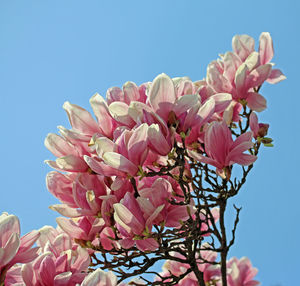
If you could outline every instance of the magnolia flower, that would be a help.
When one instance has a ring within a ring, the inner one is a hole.
[[[204,163],[212,165],[216,167],[219,174],[223,173],[222,172],[223,168],[228,167],[236,163],[242,165],[249,165],[253,163],[257,158],[256,156],[249,154],[245,154],[244,152],[251,148],[253,144],[251,140],[252,138],[252,132],[247,132],[241,135],[234,141],[232,138],[231,132],[224,121],[222,122],[213,122],[208,128],[205,133],[204,144],[207,157],[193,151],[188,152],[194,159]]]
[[[27,234],[20,238],[20,224],[18,218],[14,215],[8,215],[7,213],[3,213],[0,217],[0,284],[5,280],[5,276],[7,271],[13,266],[17,263],[27,263],[35,259],[38,255],[38,247],[31,248],[41,234],[37,231],[33,231]]]

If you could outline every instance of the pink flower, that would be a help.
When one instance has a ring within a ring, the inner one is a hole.
[[[153,222],[159,214],[163,207],[163,206],[158,207],[151,216],[146,219],[145,220],[143,212],[137,201],[131,193],[127,193],[124,198],[120,203],[114,204],[114,219],[116,223],[116,226],[119,231],[121,235],[122,239],[120,243],[124,248],[128,248],[132,247],[135,243],[138,248],[143,251],[156,249],[158,245],[157,241],[152,238],[147,238],[148,235],[151,235],[151,230]]]
[[[69,219],[62,217],[60,217],[56,219],[57,223],[70,237],[87,241],[93,241],[97,234],[98,234],[102,231],[105,226],[105,221],[101,218],[94,217],[90,216],[84,216],[77,218]]]
[[[17,217],[13,215],[8,215],[7,213],[3,213],[0,217],[0,282],[4,281],[7,270],[17,263],[27,263],[33,260],[38,256],[38,247],[34,248],[31,248],[38,238],[40,234],[38,231],[33,231],[27,234],[20,238],[20,225],[19,221]]]
[[[104,162],[100,161],[96,162],[86,157],[86,160],[92,169],[96,172],[98,171],[101,172],[101,168],[103,169],[107,166],[112,169],[112,174],[115,169],[115,175],[121,175],[126,176],[128,175],[135,176],[139,170],[139,166],[142,166],[147,157],[148,151],[147,144],[148,146],[147,137],[148,125],[144,123],[135,129],[131,130],[125,130],[115,142],[105,137],[101,137],[96,140],[95,145],[96,151],[99,157]],[[103,172],[99,174],[108,175]]]
[[[228,272],[227,278],[228,284],[230,286],[255,286],[261,284],[257,281],[253,279],[257,273],[258,271],[257,269],[252,267],[250,260],[248,258],[244,257],[239,260],[235,257],[233,257],[227,262]]]
[[[256,156],[243,153],[253,146],[252,140],[252,132],[247,132],[241,135],[234,141],[233,141],[231,133],[225,122],[213,122],[208,128],[205,133],[204,143],[205,145],[205,150],[207,157],[204,156],[194,151],[190,151],[190,155],[195,159],[201,162],[212,165],[216,167],[218,172],[221,173],[223,168],[233,165],[235,163],[242,165],[249,165],[253,163],[257,158]]]
[[[269,33],[262,33],[260,37],[260,43],[259,52],[254,51],[254,39],[247,35],[236,35],[233,39],[232,44],[234,52],[228,52],[219,60],[211,62],[208,67],[206,80],[211,89],[205,88],[205,91],[211,93],[213,89],[215,93],[225,92],[232,94],[233,99],[239,104],[247,104],[250,109],[257,111],[263,111],[266,107],[266,99],[258,93],[257,89],[266,81],[272,83],[276,83],[285,79],[285,77],[280,70],[272,69],[273,64],[269,62],[273,56],[273,44]]]
[[[152,185],[150,188],[144,188],[139,191],[140,197],[137,198],[137,200],[144,213],[144,216],[149,217],[160,207],[162,209],[157,216],[153,221],[154,224],[158,225],[163,222],[166,227],[177,227],[181,226],[181,222],[187,220],[195,211],[193,205],[177,205],[171,204],[169,200],[174,197],[173,195],[174,191],[171,184],[166,180],[162,178],[158,178]]]
[[[90,273],[84,280],[81,284],[81,286],[116,286],[117,284],[117,278],[113,273],[112,271],[105,272],[99,268],[98,269]]]
[[[267,135],[268,130],[269,128],[269,124],[259,123],[258,122],[258,118],[255,112],[251,112],[249,120],[250,120],[249,125],[250,123],[250,128],[253,133],[253,137],[256,139],[257,137],[261,137],[262,138]]]
[[[88,251],[75,244],[70,236],[52,227],[46,226],[41,229],[41,236],[37,243],[41,246],[41,252],[38,258],[36,258],[33,262],[23,265],[22,270],[22,278],[27,286],[53,285],[61,285],[74,286],[82,282],[86,275],[87,269],[90,263],[90,257]]]

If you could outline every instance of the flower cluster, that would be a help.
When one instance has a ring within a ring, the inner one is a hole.
[[[259,92],[264,82],[277,83],[285,78],[281,71],[272,67],[273,44],[269,33],[261,33],[258,52],[254,48],[254,39],[246,35],[236,35],[232,42],[233,51],[226,53],[208,65],[206,77],[202,80],[194,82],[187,77],[171,78],[165,74],[158,75],[153,81],[138,85],[127,81],[122,88],[114,87],[108,89],[105,99],[97,93],[89,100],[96,119],[86,110],[67,101],[63,106],[69,118],[71,129],[59,126],[59,135],[51,133],[45,138],[45,145],[57,159],[45,162],[56,170],[49,173],[46,180],[48,189],[61,203],[49,207],[65,217],[57,218],[58,228],[45,227],[20,241],[17,218],[3,214],[0,218],[0,226],[4,228],[0,243],[0,272],[7,285],[13,285],[10,281],[17,281],[26,285],[113,285],[140,273],[153,265],[146,254],[155,253],[156,260],[167,259],[162,273],[155,279],[167,285],[223,285],[237,286],[258,285],[257,281],[252,280],[256,272],[247,258],[225,260],[234,237],[228,245],[224,228],[224,215],[227,199],[237,194],[257,157],[260,144],[271,146],[272,139],[266,137],[270,125],[259,123],[256,112],[260,112],[266,108],[266,100]],[[243,166],[243,178],[239,181],[231,180],[234,165]],[[96,265],[116,271],[116,275],[99,269],[89,274]],[[39,247],[38,258],[35,248],[28,250],[36,240]],[[106,253],[124,258],[108,260]],[[125,273],[120,267],[134,268],[131,273]],[[12,232],[7,231],[6,223],[11,225]],[[217,253],[221,253],[221,262],[217,262]],[[237,214],[233,235],[238,221],[239,208]],[[11,267],[17,263],[27,263],[22,266]],[[215,245],[215,239],[210,240],[214,235],[219,244]],[[104,256],[102,261],[98,256],[99,252]],[[10,277],[8,269],[14,272]],[[145,259],[141,263],[136,258]]]

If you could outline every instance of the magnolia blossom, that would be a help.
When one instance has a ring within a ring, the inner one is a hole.
[[[33,231],[27,234],[20,238],[20,224],[18,218],[14,215],[8,215],[7,213],[3,213],[0,216],[0,284],[5,280],[6,272],[13,266],[17,263],[27,263],[35,259],[38,255],[38,247],[32,248],[32,247],[41,234],[37,231]]]
[[[107,272],[104,271],[99,268],[98,269],[88,275],[81,284],[81,286],[116,286],[117,284],[117,277],[111,271]]]
[[[55,285],[63,285],[74,286],[82,282],[87,274],[87,269],[90,263],[90,257],[88,251],[75,244],[71,237],[59,229],[55,229],[49,226],[45,226],[40,230],[41,236],[37,242],[40,247],[40,252],[38,257],[32,262],[22,266],[22,278],[26,286]]]
[[[215,167],[218,175],[229,180],[234,165],[248,166],[254,163],[259,145],[272,140],[265,137],[270,126],[259,122],[256,112],[266,109],[267,101],[259,92],[264,82],[276,83],[286,78],[271,62],[274,52],[270,33],[262,33],[259,40],[259,49],[255,51],[254,39],[247,35],[235,35],[232,41],[232,50],[225,53],[208,65],[205,79],[194,82],[187,77],[171,78],[163,73],[148,82],[138,85],[133,82],[127,82],[121,87],[110,87],[106,93],[106,99],[97,93],[89,100],[95,117],[81,107],[66,101],[63,106],[68,116],[71,128],[59,127],[59,134],[49,134],[45,140],[45,145],[57,159],[45,161],[56,170],[49,173],[46,180],[48,189],[60,202],[49,207],[64,216],[56,219],[61,231],[50,230],[38,242],[41,248],[40,256],[30,263],[22,266],[22,276],[28,285],[48,285],[57,284],[72,285],[76,283],[84,285],[117,285],[116,277],[110,272],[96,271],[85,278],[90,254],[97,249],[121,252],[125,249],[137,249],[148,252],[160,249],[161,231],[172,229],[184,233],[181,227],[198,218],[201,222],[196,223],[204,237],[211,235],[214,224],[219,218],[219,209],[211,207],[209,215],[213,217],[207,219],[207,212],[196,208],[200,204],[195,187],[199,183],[193,180],[195,166],[207,164]],[[247,261],[234,259],[228,262],[228,279],[230,286],[245,285],[257,285],[252,281],[254,270]],[[220,268],[211,264],[217,260],[214,252],[206,250],[197,259],[199,270],[203,272],[205,283],[220,285]],[[19,249],[18,232],[12,231],[3,241],[0,250],[0,270],[4,273],[17,255]],[[188,271],[189,265],[169,260],[164,266],[163,277],[170,271],[176,276]],[[193,273],[189,273],[178,285],[197,285],[198,281]],[[19,281],[19,267],[10,271],[10,281]],[[89,252],[74,245],[75,241],[83,247],[90,247]],[[15,228],[13,218],[10,223]],[[201,261],[201,256],[205,257],[206,261]],[[46,268],[52,269],[47,273]]]
[[[241,135],[234,140],[233,141],[231,133],[227,125],[224,121],[222,122],[214,122],[210,125],[206,131],[204,141],[205,147],[205,151],[208,156],[207,157],[197,153],[194,151],[190,151],[190,155],[195,159],[201,162],[212,165],[216,167],[219,174],[222,174],[224,168],[232,165],[235,163],[242,165],[249,165],[253,163],[257,158],[253,155],[243,153],[253,146],[252,140],[252,132],[247,132]]]

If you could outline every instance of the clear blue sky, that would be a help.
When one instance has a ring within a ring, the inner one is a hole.
[[[201,79],[205,76],[207,64],[221,53],[231,50],[231,38],[236,34],[249,34],[257,40],[261,32],[269,31],[274,39],[275,56],[274,61],[289,79],[276,85],[264,84],[262,94],[268,99],[268,109],[261,114],[262,121],[271,123],[270,135],[275,141],[275,147],[263,150],[245,187],[234,202],[243,207],[235,245],[229,255],[239,257],[248,256],[259,271],[258,279],[266,286],[280,286],[300,285],[299,278],[300,193],[299,180],[299,92],[299,62],[300,40],[299,1],[212,1],[172,0],[132,1],[128,0],[110,1],[77,1],[73,0],[57,1],[21,1],[9,0],[0,2],[0,119],[1,127],[0,156],[1,160],[0,171],[1,186],[0,210],[19,215],[23,233],[39,228],[46,224],[55,225],[56,214],[47,207],[58,202],[47,191],[45,185],[45,175],[51,169],[42,162],[53,157],[42,143],[48,132],[55,132],[58,125],[70,126],[61,105],[67,100],[80,105],[91,111],[88,100],[96,91],[103,95],[108,87],[121,85],[130,79],[138,84],[152,80],[157,74],[164,72],[173,77],[188,75],[193,80]]]

